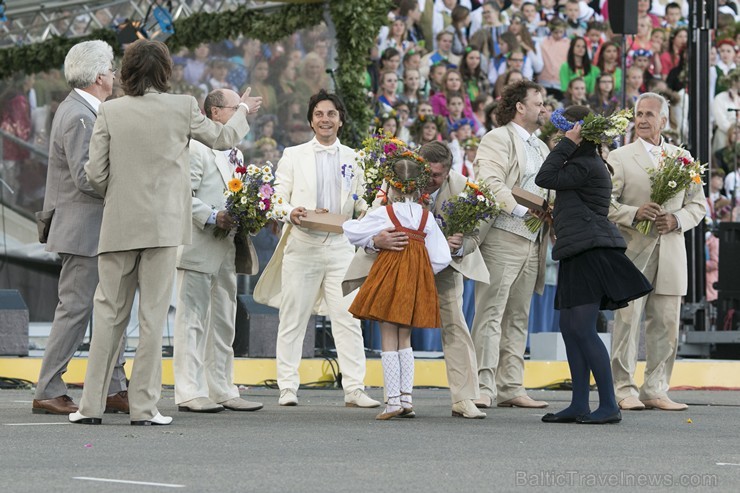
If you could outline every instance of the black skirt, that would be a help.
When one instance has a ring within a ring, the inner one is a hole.
[[[653,290],[653,286],[626,256],[623,249],[615,248],[595,248],[561,260],[559,266],[557,291],[554,304],[556,309],[572,308],[580,305],[599,304],[601,309],[612,310],[626,307],[628,302],[646,295]]]

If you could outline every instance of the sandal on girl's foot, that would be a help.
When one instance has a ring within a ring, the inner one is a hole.
[[[378,420],[389,420],[397,416],[400,416],[403,412],[403,408],[395,406],[386,406],[383,412],[377,415],[375,419]]]
[[[398,417],[407,418],[414,418],[416,415],[414,410],[413,410],[411,394],[402,392],[401,395],[400,400],[402,408],[402,412]]]

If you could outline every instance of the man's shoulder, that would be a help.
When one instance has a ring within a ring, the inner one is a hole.
[[[633,153],[640,148],[636,147],[644,145],[638,140],[636,141],[618,148],[614,150],[609,153],[609,157],[618,158],[622,158],[628,155]]]
[[[450,170],[447,180],[452,194],[456,194],[463,191],[468,181],[466,177],[460,173],[454,170]]]

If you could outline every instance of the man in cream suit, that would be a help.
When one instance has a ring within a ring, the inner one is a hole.
[[[199,142],[190,140],[190,173],[192,193],[192,220],[194,225],[191,245],[183,245],[178,249],[177,264],[177,285],[178,297],[174,331],[174,352],[173,365],[175,384],[175,401],[180,411],[212,413],[227,409],[237,411],[254,411],[262,408],[262,404],[241,399],[238,390],[233,383],[233,342],[235,333],[237,273],[256,275],[259,267],[255,249],[247,235],[245,244],[241,237],[236,243],[234,234],[218,237],[214,233],[216,229],[230,231],[234,226],[233,220],[224,208],[228,181],[234,176],[236,166],[243,165],[243,154],[236,149],[222,151],[210,149]],[[218,89],[207,95],[204,104],[206,117],[225,125],[239,108],[240,96],[229,89]],[[236,256],[247,259],[247,265],[235,265]]]
[[[330,314],[345,396],[345,405],[349,407],[377,407],[381,404],[364,393],[365,361],[364,344],[359,321],[348,312],[353,296],[343,297],[341,283],[354,254],[354,248],[343,234],[315,231],[300,226],[307,210],[322,209],[351,218],[363,212],[368,207],[362,198],[363,190],[359,174],[352,173],[351,166],[355,164],[355,152],[339,142],[338,136],[345,119],[345,108],[339,97],[322,90],[310,98],[307,118],[315,134],[315,138],[305,144],[286,148],[277,168],[274,201],[277,212],[288,218],[279,244],[255,288],[254,300],[280,308],[280,315],[276,350],[278,383],[280,390],[279,405],[292,406],[297,404],[297,392],[300,382],[298,370],[301,358],[302,345],[312,307],[320,314]]]
[[[88,184],[83,167],[88,158],[89,143],[98,108],[111,94],[115,76],[112,47],[102,41],[88,41],[72,46],[65,59],[64,76],[73,89],[59,107],[53,119],[44,208],[39,217],[47,216],[50,221],[46,250],[59,253],[62,263],[58,287],[59,299],[42,363],[32,407],[33,414],[68,414],[77,411],[77,406],[68,395],[62,377],[85,334],[91,317],[93,296],[98,282],[97,251],[103,208],[103,198]],[[124,358],[122,350],[109,383],[106,412],[128,412],[126,378],[123,368]]]
[[[681,298],[687,291],[687,256],[683,233],[697,226],[705,215],[705,196],[701,186],[694,184],[686,191],[681,192],[662,206],[650,201],[651,183],[648,171],[655,168],[662,152],[672,155],[679,151],[677,147],[667,144],[661,136],[669,115],[668,104],[662,96],[654,93],[643,93],[635,104],[635,131],[638,138],[635,142],[614,151],[609,156],[609,162],[614,168],[612,200],[614,206],[609,209],[609,219],[617,224],[628,245],[626,254],[654,286],[654,291],[647,296],[631,302],[627,308],[617,311],[612,336],[612,369],[617,400],[622,410],[636,410],[654,408],[665,410],[685,410],[689,406],[671,400],[667,395],[677,348]],[[645,313],[646,365],[643,386],[638,390],[634,378],[640,329],[643,312]],[[645,236],[636,229],[636,223],[642,220],[654,221],[652,231]]]
[[[168,425],[173,420],[158,413],[157,405],[161,392],[161,339],[173,286],[177,247],[191,242],[192,206],[189,167],[189,143],[190,137],[216,149],[229,149],[248,133],[246,114],[259,108],[260,98],[249,98],[249,89],[241,99],[240,107],[226,125],[213,122],[201,114],[197,102],[192,96],[166,94],[172,63],[168,49],[164,43],[142,39],[127,46],[122,63],[121,76],[125,96],[102,104],[90,143],[89,161],[84,168],[91,186],[105,198],[99,245],[99,284],[94,297],[96,328],[93,335],[83,393],[78,411],[69,415],[71,423],[100,424],[105,401],[105,385],[109,379],[129,316],[137,284],[140,290],[139,340],[128,393],[132,425]]]
[[[524,361],[530,304],[534,291],[541,293],[544,287],[547,223],[536,233],[530,232],[525,222],[532,212],[517,203],[510,190],[516,185],[532,193],[545,196],[543,191],[533,182],[549,149],[534,133],[544,122],[546,114],[543,104],[543,88],[534,82],[523,80],[507,87],[498,106],[496,116],[500,126],[483,137],[474,162],[475,175],[489,186],[502,210],[501,214],[482,228],[480,249],[490,274],[489,283],[475,283],[475,315],[472,332],[478,364],[481,396],[476,405],[485,408],[492,407],[495,400],[499,407],[544,408],[548,403],[531,399],[523,386]]]
[[[482,283],[488,283],[488,272],[478,247],[478,233],[467,236],[456,234],[447,239],[452,255],[452,263],[434,277],[438,295],[442,325],[442,341],[448,382],[451,392],[453,416],[474,419],[486,418],[486,414],[477,409],[474,402],[479,396],[476,353],[462,309],[463,299],[463,276]],[[442,204],[465,190],[467,179],[461,174],[451,169],[453,157],[449,147],[441,142],[435,141],[423,145],[418,152],[430,164],[431,180],[425,191],[430,195],[429,208],[436,217],[440,217]],[[356,254],[347,272],[343,286],[346,293],[358,288],[367,276],[377,255],[361,249]],[[402,250],[408,243],[408,236],[402,232],[396,232],[389,228],[373,238],[373,250]]]

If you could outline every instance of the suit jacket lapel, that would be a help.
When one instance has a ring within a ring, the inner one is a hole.
[[[451,190],[448,178],[441,186],[437,195],[435,202],[433,213],[435,217],[442,214],[441,207],[443,203],[449,199],[451,194]]]
[[[81,96],[74,89],[70,92],[69,97],[72,99],[76,101],[84,106],[90,111],[93,116],[97,116],[97,113],[88,101],[87,101]]]
[[[228,161],[223,151],[211,149],[215,157],[215,162],[225,185],[228,185],[228,181],[232,178],[232,174],[230,166]]]
[[[635,142],[635,147],[633,155],[633,158],[638,167],[648,174],[648,170],[655,168],[652,157],[647,151],[644,146],[640,141]]]
[[[527,154],[522,140],[514,127],[509,124],[508,129],[512,142],[513,142],[516,155],[516,165],[518,168],[518,182],[522,184],[523,178],[523,170],[525,167],[527,160]]]

